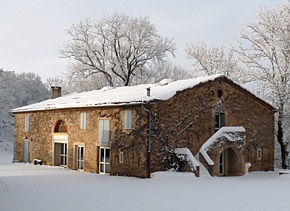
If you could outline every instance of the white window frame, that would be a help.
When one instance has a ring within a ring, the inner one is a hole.
[[[124,161],[124,152],[122,151],[120,151],[119,156],[119,163],[123,163]]]
[[[108,143],[110,138],[110,120],[108,119],[99,119],[99,129],[98,140],[99,142]]]
[[[125,110],[124,113],[124,121],[125,129],[132,129],[132,110]]]
[[[63,148],[63,152],[65,153],[61,153],[61,149],[60,152],[60,166],[67,167],[67,163],[68,159],[67,161],[68,155],[68,144],[66,143],[58,143],[61,144],[61,148]],[[63,161],[63,165],[62,163]]]
[[[225,127],[220,125],[222,125],[222,116],[224,116],[224,125],[225,123],[225,113],[216,113],[215,115],[215,119],[217,115],[219,117],[218,126],[217,128],[215,124],[215,131],[218,131],[221,127]]]
[[[84,162],[85,152],[85,148],[84,146],[80,146],[76,145],[76,158],[77,164],[76,162],[76,167],[78,171],[84,171]],[[83,149],[83,156],[81,159],[80,153],[82,147]],[[79,167],[82,166],[82,168]],[[79,164],[81,163],[82,165]]]
[[[260,147],[258,147],[257,150],[257,160],[262,160],[263,154],[262,148]]]
[[[81,119],[80,124],[80,129],[86,129],[86,112],[82,112],[80,115],[80,121]]]
[[[29,129],[29,115],[25,115],[25,131],[28,131]]]
[[[110,158],[111,160],[110,155],[111,151],[110,147],[100,147],[99,150],[99,174],[109,174],[110,172]],[[109,161],[106,160],[106,149],[109,149]],[[101,152],[102,148],[104,151],[104,161],[101,161]],[[106,165],[109,165],[109,172],[106,171]],[[101,172],[101,165],[103,165],[103,172]]]

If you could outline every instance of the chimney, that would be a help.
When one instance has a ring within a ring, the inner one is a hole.
[[[52,99],[56,98],[61,97],[61,87],[56,86],[52,86],[51,89],[51,99]]]
[[[147,87],[149,88],[146,88],[147,92],[147,97],[150,97],[150,93],[151,87]]]

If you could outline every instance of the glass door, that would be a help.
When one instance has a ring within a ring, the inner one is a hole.
[[[110,148],[104,147],[100,147],[100,151],[99,153],[100,157],[100,161],[99,172],[101,174],[105,174],[110,172]]]
[[[67,143],[62,143],[64,144],[60,144],[60,165],[63,166],[67,166]]]
[[[82,146],[77,146],[77,170],[84,170],[84,147]]]

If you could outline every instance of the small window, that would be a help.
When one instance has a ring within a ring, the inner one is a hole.
[[[29,115],[26,115],[25,118],[25,131],[28,131],[29,129]]]
[[[215,132],[218,131],[221,127],[225,126],[225,114],[223,113],[219,113],[215,114]]]
[[[119,154],[119,163],[123,163],[124,159],[124,152],[122,150]]]
[[[219,89],[217,92],[218,99],[219,98],[221,98],[223,94],[222,90]]]
[[[125,110],[125,129],[131,129],[132,127],[132,110]]]
[[[108,120],[99,120],[99,130],[98,141],[101,142],[108,142],[109,140],[110,121]]]
[[[81,118],[80,127],[82,129],[86,129],[86,113],[81,113],[80,120]]]
[[[257,159],[260,160],[262,159],[262,148],[258,147],[260,148],[257,148]]]

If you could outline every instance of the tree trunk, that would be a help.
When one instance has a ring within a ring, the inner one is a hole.
[[[286,145],[283,140],[283,127],[282,127],[284,116],[284,105],[282,102],[279,107],[278,120],[277,124],[278,126],[278,130],[276,135],[278,143],[280,144],[281,151],[282,167],[283,169],[287,169],[286,158],[288,153],[287,153],[286,149]]]

